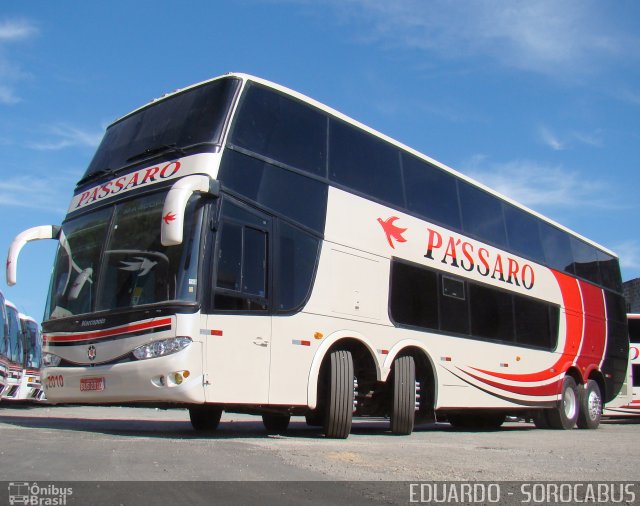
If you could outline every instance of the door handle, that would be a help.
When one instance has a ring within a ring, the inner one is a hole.
[[[252,342],[258,346],[265,347],[267,347],[269,342],[260,337],[258,337]]]

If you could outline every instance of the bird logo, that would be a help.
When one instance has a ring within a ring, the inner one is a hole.
[[[391,248],[395,249],[394,240],[398,243],[403,243],[407,241],[402,234],[408,229],[398,227],[393,223],[400,218],[393,216],[384,221],[380,218],[376,221],[378,221],[382,227],[386,235],[389,244]]]

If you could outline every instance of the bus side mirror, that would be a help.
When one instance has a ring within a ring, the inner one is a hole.
[[[61,232],[61,226],[47,225],[30,228],[22,232],[15,238],[10,246],[8,253],[6,267],[6,273],[7,285],[14,286],[17,281],[17,263],[19,254],[26,243],[35,240],[54,239],[58,240]]]
[[[170,189],[165,200],[162,213],[161,226],[161,244],[164,246],[172,246],[182,244],[183,238],[184,216],[187,203],[193,193],[198,192],[209,194],[215,197],[219,196],[220,186],[219,182],[205,175],[191,175],[178,180]]]

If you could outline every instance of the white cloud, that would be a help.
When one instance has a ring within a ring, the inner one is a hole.
[[[607,195],[616,195],[607,182],[586,177],[577,171],[568,170],[560,165],[554,166],[544,165],[526,160],[518,160],[501,163],[489,163],[484,156],[477,156],[461,165],[464,173],[512,199],[532,208],[546,212],[555,209],[585,209],[589,208],[608,209],[618,209],[620,204],[608,199]]]
[[[555,151],[559,151],[565,149],[565,144],[556,137],[548,128],[544,127],[540,127],[539,132],[540,137],[543,143]]]
[[[11,88],[5,85],[0,84],[0,104],[12,105],[20,101],[20,100],[15,94]]]
[[[560,134],[551,130],[545,126],[541,126],[538,130],[538,134],[541,142],[550,148],[555,151],[561,151],[569,149],[577,144],[585,145],[591,147],[600,148],[604,146],[604,142],[602,138],[602,130],[598,129],[591,132],[572,131]]]
[[[607,5],[590,0],[538,0],[531,2],[514,2],[510,0],[460,0],[453,2],[446,0],[328,0],[337,20],[356,25],[355,35],[364,43],[380,42],[393,46],[408,47],[426,51],[447,59],[482,55],[509,67],[565,78],[579,74],[589,74],[600,71],[619,56],[634,58],[640,45],[637,35],[624,32],[614,18],[621,14]],[[306,5],[324,5],[311,0],[281,0]]]
[[[0,180],[0,206],[45,210],[64,214],[66,210],[67,199],[71,197],[70,188],[73,188],[74,178],[61,176],[39,176],[34,174],[11,177],[6,177]]]
[[[37,29],[35,25],[28,20],[5,20],[0,23],[0,41],[9,41],[22,40],[31,37],[37,33]]]
[[[72,147],[83,147],[96,148],[100,142],[104,132],[87,131],[65,124],[59,124],[50,128],[47,135],[47,139],[43,141],[30,143],[29,147],[36,150],[49,151],[54,151]]]
[[[16,94],[15,87],[16,83],[24,79],[27,75],[15,60],[6,56],[6,51],[5,47],[9,44],[24,40],[35,36],[38,32],[36,26],[31,22],[27,20],[5,20],[0,22],[0,104],[7,105],[13,105],[21,101],[20,97]]]
[[[636,240],[627,240],[613,245],[611,249],[619,255],[621,268],[631,270],[640,270],[640,241]]]

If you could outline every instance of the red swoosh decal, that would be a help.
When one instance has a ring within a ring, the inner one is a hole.
[[[143,323],[131,324],[110,329],[99,331],[80,333],[57,335],[43,335],[44,342],[58,342],[81,341],[96,339],[129,333],[144,330],[149,330],[158,327],[169,325],[172,323],[171,318],[166,318],[158,320]]]

